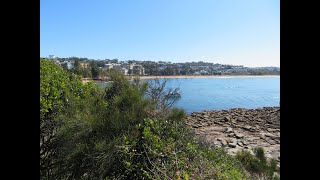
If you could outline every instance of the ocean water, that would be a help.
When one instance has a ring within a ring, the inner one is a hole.
[[[276,106],[280,106],[280,77],[251,77],[249,78],[216,78],[172,79],[167,79],[167,88],[179,88],[181,93],[181,99],[173,106],[185,109],[186,113],[197,112],[207,110],[218,110],[236,108],[255,108]]]
[[[179,108],[183,108],[187,113],[196,112],[207,110],[218,110],[236,108],[258,108],[265,107],[280,106],[280,77],[251,77],[249,78],[187,78],[167,79],[167,88],[179,88],[181,93],[181,98],[174,106]],[[146,79],[142,81],[151,81]],[[101,85],[101,87],[105,87],[105,85]]]

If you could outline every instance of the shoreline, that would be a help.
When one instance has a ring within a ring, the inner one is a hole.
[[[128,76],[129,79],[134,79],[132,78],[139,77],[141,79],[154,79],[158,78],[163,79],[186,79],[203,78],[265,78],[276,77],[280,77],[280,75],[221,75],[203,76],[197,76],[191,75],[193,76]]]

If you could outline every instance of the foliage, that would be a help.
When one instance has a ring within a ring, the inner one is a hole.
[[[144,98],[143,93],[147,87],[147,83],[140,83],[138,79],[131,83],[117,72],[111,72],[110,77],[113,82],[112,86],[106,88],[104,92],[96,89],[91,90],[91,96],[78,100],[74,98],[69,100],[69,105],[60,115],[57,119],[63,123],[57,134],[60,141],[57,160],[59,164],[52,176],[58,179],[81,179],[85,178],[94,179],[104,179],[107,175],[117,170],[118,164],[115,152],[115,147],[123,133],[134,133],[136,124],[143,122],[143,118],[147,116],[147,108],[150,103]]]
[[[70,102],[75,102],[89,98],[90,94],[95,87],[91,84],[83,85],[80,80],[80,77],[70,73],[66,72],[63,68],[58,66],[52,62],[40,58],[40,167],[42,176],[48,176],[51,172],[55,165],[58,163],[57,158],[58,145],[60,140],[57,136],[59,129],[62,124],[62,121],[58,121],[56,120],[66,108],[70,110]]]
[[[119,173],[122,174],[124,179],[130,178],[137,179],[222,179],[246,179],[239,163],[234,158],[227,154],[221,149],[212,149],[205,144],[201,144],[185,126],[182,118],[175,118],[177,113],[182,111],[177,109],[166,119],[145,119],[143,123],[138,125],[139,132],[138,136],[123,135],[122,145],[117,148],[120,153],[120,158],[122,162],[121,168]]]
[[[168,112],[175,102],[176,103],[181,97],[181,95],[178,88],[173,89],[169,88],[169,90],[166,86],[167,80],[162,80],[158,78],[157,78],[150,81],[148,89],[146,91],[146,95],[155,106],[158,111],[158,112],[163,113],[159,116],[163,116],[168,113]]]
[[[91,73],[93,78],[97,78],[99,76],[100,72],[99,68],[96,62],[97,61],[91,61],[90,64],[91,69]]]
[[[82,68],[82,67],[78,65],[76,66],[75,64],[75,68],[71,69],[71,72],[78,75],[82,76],[84,78],[90,78],[92,77],[92,73],[90,69],[86,68]]]
[[[275,172],[278,172],[276,160],[272,159],[268,161],[266,157],[263,149],[259,147],[254,149],[254,155],[253,155],[248,151],[243,150],[237,153],[236,157],[241,163],[247,171],[251,173],[253,178],[278,179],[276,178],[279,178],[275,176]]]
[[[56,65],[52,62],[40,59],[40,168],[43,172],[47,170],[51,167],[54,162],[54,158],[56,150],[56,141],[55,134],[57,130],[58,124],[54,119],[57,115],[61,109],[65,107],[68,95],[71,94],[70,89],[72,88],[72,84],[77,81],[71,82],[67,73],[60,67]]]
[[[185,114],[183,110],[171,108],[172,104],[180,98],[170,91],[166,91],[165,84],[158,83],[159,87],[135,79],[130,82],[116,71],[110,71],[108,75],[112,83],[103,90],[91,83],[84,85],[80,82],[79,77],[49,62],[41,60],[41,88],[40,100],[43,99],[40,108],[40,114],[55,111],[54,115],[50,118],[43,116],[46,122],[55,122],[54,129],[51,134],[54,141],[48,149],[51,155],[46,158],[48,163],[40,169],[41,179],[167,179],[247,179],[239,161],[226,153],[221,149],[213,149],[208,145],[196,139],[192,132],[187,128],[184,122]],[[160,110],[167,113],[153,113]],[[152,92],[152,88],[157,90]]]

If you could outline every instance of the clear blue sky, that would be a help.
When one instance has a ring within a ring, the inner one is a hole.
[[[117,58],[121,60],[144,60],[180,62],[203,61],[218,63],[251,66],[280,66],[280,0],[274,0],[40,0],[40,57],[46,57],[51,54],[60,57],[68,57],[75,56],[96,59]]]

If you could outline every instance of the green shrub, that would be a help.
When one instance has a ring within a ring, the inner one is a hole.
[[[272,159],[271,158],[268,162],[263,149],[259,147],[254,149],[254,155],[252,155],[249,151],[243,150],[238,152],[236,156],[236,157],[241,163],[244,168],[249,172],[250,172],[253,178],[262,177],[269,179],[271,179],[278,178],[274,176],[275,172],[278,172],[277,168],[277,164],[276,160]]]
[[[40,59],[40,174],[42,179],[46,179],[53,178],[56,172],[63,160],[58,157],[61,151],[61,144],[63,139],[58,135],[61,134],[61,129],[69,123],[68,120],[72,121],[75,124],[80,125],[79,117],[83,118],[89,115],[86,111],[89,109],[87,105],[89,101],[96,101],[89,105],[96,105],[91,107],[102,108],[104,103],[104,102],[99,101],[99,95],[101,91],[98,87],[91,83],[84,85],[82,83],[79,76],[69,73],[61,67],[48,60]],[[93,112],[90,114],[94,114],[97,112]],[[71,138],[75,134],[71,134]]]
[[[103,91],[93,84],[82,85],[78,77],[49,62],[42,62],[41,74],[46,78],[41,78],[41,88],[42,93],[40,97],[51,101],[41,101],[50,103],[42,103],[41,109],[57,107],[57,112],[52,120],[59,123],[54,132],[55,141],[50,148],[55,151],[55,155],[50,157],[51,166],[41,170],[41,179],[166,179],[246,179],[245,173],[240,163],[236,158],[226,154],[223,149],[213,149],[208,145],[196,139],[194,135],[186,126],[184,120],[186,114],[183,110],[171,108],[172,100],[168,95],[159,99],[169,103],[167,108],[164,102],[159,107],[149,98],[154,96],[145,96],[151,86],[138,80],[130,82],[122,75],[114,71],[110,71],[109,77],[113,83]],[[51,88],[56,98],[45,97],[52,94],[45,93]],[[163,89],[157,93],[171,95]]]
[[[61,123],[54,120],[59,114],[64,107],[65,109],[68,103],[68,98],[72,96],[78,96],[82,87],[77,80],[78,80],[76,76],[73,76],[65,72],[62,67],[57,66],[53,62],[42,59],[40,59],[40,174],[43,176],[47,176],[53,167],[56,162],[57,141],[56,134]]]
[[[122,146],[119,146],[119,151],[122,152],[121,159],[123,161],[121,174],[126,178],[134,177],[144,179],[245,179],[245,175],[239,162],[233,157],[227,154],[221,149],[210,149],[206,144],[201,144],[187,128],[181,118],[174,119],[168,118],[170,119],[145,119],[143,124],[137,125],[140,133],[138,136],[124,136]],[[169,117],[178,117],[172,114],[180,114],[179,110],[175,110]]]

